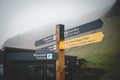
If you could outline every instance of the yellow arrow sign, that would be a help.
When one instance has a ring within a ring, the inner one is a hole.
[[[104,36],[105,35],[101,32],[96,32],[98,33],[91,34],[84,36],[76,38],[69,40],[65,40],[67,41],[60,42],[60,47],[59,45],[60,49],[65,49],[75,47],[89,44],[94,43],[101,42]]]

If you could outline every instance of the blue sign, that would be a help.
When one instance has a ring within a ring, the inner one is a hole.
[[[50,53],[47,54],[47,59],[52,59],[53,57],[54,56]]]
[[[5,55],[5,57],[7,61],[33,61],[36,60],[34,61],[39,60],[57,60],[58,57],[56,56],[59,55],[55,52],[51,52],[47,53],[9,53]]]
[[[102,27],[103,23],[104,22],[100,19],[93,21],[89,23],[85,24],[72,28],[65,31],[64,32],[64,37],[66,38],[70,37],[83,33],[90,31],[95,30]],[[42,45],[52,42],[56,41],[56,34],[52,35],[42,39],[36,41],[35,44],[36,47]]]

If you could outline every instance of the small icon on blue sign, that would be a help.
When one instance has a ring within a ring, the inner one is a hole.
[[[47,54],[47,59],[52,59],[52,54]]]

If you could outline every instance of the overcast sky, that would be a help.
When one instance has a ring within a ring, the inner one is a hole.
[[[80,25],[77,23],[73,23],[73,24],[70,22],[74,22],[80,20],[82,21],[83,16],[86,16],[85,18],[87,18],[87,15],[92,12],[98,11],[96,10],[101,10],[105,8],[107,8],[114,4],[114,2],[117,0],[0,0],[0,46],[8,39],[19,34],[20,34],[33,30],[38,29],[42,31],[46,31],[46,27],[48,26],[48,29],[52,31],[56,27],[54,25],[62,23],[68,26],[72,25],[72,26],[76,24],[76,25]],[[54,24],[52,25],[50,24]]]

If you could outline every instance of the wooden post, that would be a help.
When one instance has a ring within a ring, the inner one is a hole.
[[[58,55],[58,60],[56,60],[56,80],[65,80],[65,60],[64,53],[64,49],[61,49],[59,48],[61,40],[62,41],[64,41],[64,25],[59,24],[57,25],[56,26],[56,48]]]

